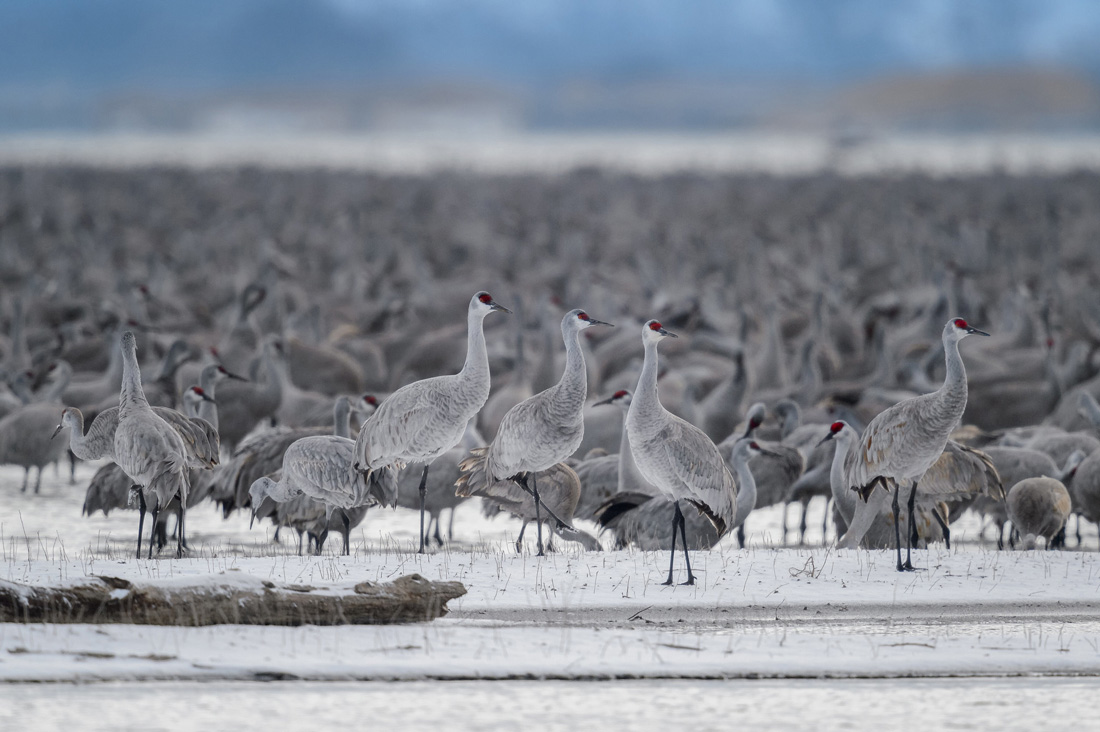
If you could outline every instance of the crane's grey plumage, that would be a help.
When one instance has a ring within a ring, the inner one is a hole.
[[[463,463],[462,468],[465,473],[478,473],[476,480],[472,475],[458,490],[460,495],[485,494],[493,484],[510,479],[516,480],[532,493],[536,515],[540,504],[537,485],[537,473],[548,469],[572,455],[580,445],[584,432],[583,409],[587,393],[587,376],[584,357],[579,340],[581,331],[597,325],[611,325],[592,318],[582,310],[575,309],[565,315],[560,325],[566,351],[565,369],[558,383],[516,405],[506,413],[492,442],[487,448],[473,451],[473,457]],[[537,516],[538,552],[542,556],[541,517]]]
[[[1068,491],[1061,481],[1050,477],[1037,477],[1022,480],[1011,488],[1006,499],[1007,512],[1015,530],[1020,534],[1026,548],[1031,549],[1035,548],[1037,537],[1041,536],[1046,539],[1048,549],[1053,547],[1056,539],[1063,531],[1071,510],[1071,499]]]
[[[419,552],[423,550],[426,481],[431,462],[460,442],[469,422],[485,404],[490,392],[490,373],[483,326],[485,316],[494,311],[511,312],[494,301],[488,292],[478,292],[470,299],[467,316],[467,354],[465,362],[458,374],[428,378],[408,384],[392,393],[363,424],[355,443],[354,467],[368,474],[395,466],[401,468],[410,463],[424,463],[419,490],[421,496]]]
[[[344,524],[344,553],[350,553],[350,510],[373,505],[387,505],[393,503],[396,491],[395,477],[386,471],[373,474],[366,480],[354,467],[355,442],[348,437],[347,417],[350,401],[340,396],[334,409],[334,430],[337,434],[308,436],[297,439],[287,448],[282,458],[281,475],[277,482],[268,477],[261,477],[250,486],[249,491],[254,518],[266,497],[282,503],[303,495],[320,502],[326,506],[326,523],[338,509]]]
[[[971,334],[989,335],[968,325],[965,320],[956,318],[947,322],[943,328],[942,339],[946,362],[945,381],[938,391],[904,400],[883,411],[870,422],[861,436],[856,456],[846,477],[848,484],[859,491],[863,500],[839,545],[844,548],[857,546],[885,503],[887,496],[892,494],[898,571],[912,570],[911,556],[912,538],[916,530],[915,503],[919,479],[941,456],[951,433],[958,425],[966,406],[967,398],[966,373],[959,350],[959,341]],[[906,562],[902,564],[899,519],[899,492],[904,485],[910,485],[908,509],[909,523]],[[873,488],[881,482],[885,490],[876,494]]]
[[[123,378],[114,444],[114,459],[139,489],[138,497],[142,504],[139,521],[138,556],[144,517],[144,508],[151,500],[154,526],[158,512],[178,494],[182,504],[186,504],[188,489],[188,450],[180,433],[152,410],[143,394],[136,354],[136,340],[132,332],[128,331],[121,338],[123,358]],[[181,509],[177,548],[177,554],[182,556],[184,531],[183,524],[185,508]],[[150,558],[152,553],[152,541],[150,541]]]
[[[538,472],[536,479],[540,486],[538,500],[542,507],[536,506],[534,495],[521,488],[514,480],[500,480],[486,486],[483,480],[473,481],[482,488],[472,493],[483,498],[483,512],[490,518],[500,512],[511,514],[523,522],[516,540],[516,551],[522,551],[522,538],[530,521],[542,522],[544,509],[559,521],[551,527],[552,532],[564,539],[581,543],[587,551],[598,551],[602,549],[596,538],[572,526],[572,519],[581,491],[580,481],[575,471],[564,463],[558,463]],[[462,488],[467,489],[466,479],[478,475],[476,471],[462,475],[459,481]]]
[[[657,320],[650,320],[641,328],[644,351],[643,366],[626,420],[629,441],[635,461],[641,474],[675,503],[673,522],[679,526],[688,573],[687,584],[695,584],[687,552],[686,530],[680,505],[681,500],[691,503],[711,520],[720,536],[728,531],[736,519],[735,507],[736,489],[734,479],[716,445],[699,429],[668,412],[661,404],[657,388],[658,367],[657,346],[663,338],[676,336],[663,328]],[[672,583],[675,546],[673,541],[667,585]]]

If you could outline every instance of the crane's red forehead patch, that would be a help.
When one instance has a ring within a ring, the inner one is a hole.
[[[618,390],[613,396],[613,398],[618,399],[626,396],[628,392],[625,390]]]
[[[373,406],[377,404],[377,400],[375,396],[371,395],[367,395],[362,399],[367,403]]]
[[[590,317],[586,313],[582,311],[582,312],[578,313],[577,318],[583,321],[589,321]]]
[[[968,328],[967,322],[963,319],[959,318],[954,320],[954,324],[957,328],[964,329]]]
[[[656,331],[661,329],[662,328],[661,324],[657,321],[652,321],[649,325],[649,329]]]
[[[754,441],[749,444],[750,448],[758,450],[760,449],[758,444]]]
[[[842,430],[844,426],[844,422],[840,421],[836,421],[831,425],[830,430],[833,434],[837,433]]]
[[[201,387],[197,386],[192,386],[191,389],[193,392],[201,396],[205,394],[204,390]]]
[[[486,293],[482,293],[479,297],[480,302],[487,304],[492,303],[492,298],[490,294]]]

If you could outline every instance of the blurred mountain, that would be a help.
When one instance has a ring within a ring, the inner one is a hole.
[[[1059,69],[1089,85],[1100,73],[1100,4],[1092,0],[909,0],[900,4],[878,0],[694,0],[689,3],[653,0],[186,0],[2,0],[0,10],[0,125],[33,126],[64,119],[75,125],[161,124],[161,118],[176,120],[194,104],[222,100],[217,110],[177,124],[190,125],[224,121],[226,95],[244,103],[228,117],[244,122],[279,96],[290,124],[367,125],[410,119],[446,119],[455,109],[487,103],[489,124],[621,124],[624,119],[651,126],[740,124],[810,86],[827,93],[875,78],[933,77],[965,70]],[[408,89],[451,89],[441,115],[434,103],[408,99]],[[661,108],[648,97],[653,93],[666,103]],[[321,110],[308,111],[323,96]]]

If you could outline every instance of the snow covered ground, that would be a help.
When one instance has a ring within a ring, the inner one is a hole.
[[[248,530],[246,516],[223,521],[213,507],[199,507],[188,516],[193,552],[186,558],[132,559],[136,513],[80,517],[83,488],[93,469],[83,465],[75,487],[47,471],[41,495],[19,494],[20,471],[0,469],[0,579],[37,584],[70,582],[94,574],[142,580],[239,574],[312,585],[391,579],[409,573],[464,582],[469,594],[450,603],[450,616],[429,624],[388,627],[203,627],[0,625],[0,679],[11,681],[60,681],[186,679],[408,679],[873,677],[1048,674],[1100,674],[1100,556],[1093,550],[1061,552],[999,552],[979,538],[977,520],[961,526],[958,547],[917,552],[921,572],[898,575],[890,552],[842,551],[827,547],[777,548],[779,510],[763,511],[750,517],[750,548],[738,551],[728,539],[712,551],[693,554],[698,585],[664,587],[668,555],[633,551],[582,552],[573,543],[542,559],[513,549],[518,522],[482,519],[475,503],[461,506],[455,522],[456,542],[424,556],[414,553],[416,514],[408,511],[374,511],[355,533],[351,557],[337,556],[335,540],[321,557],[299,557],[292,546],[272,544],[270,526]],[[811,520],[820,527],[820,505]]]

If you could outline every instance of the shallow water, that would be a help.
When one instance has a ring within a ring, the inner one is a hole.
[[[947,679],[707,681],[631,681],[567,682],[563,681],[310,683],[306,682],[114,683],[84,685],[50,684],[0,686],[0,729],[227,730],[286,728],[297,725],[414,730],[513,730],[529,724],[545,730],[610,729],[712,730],[766,729],[770,732],[867,728],[1032,730],[1048,726],[1054,713],[1059,720],[1090,719],[1096,686],[1095,678],[951,678]]]

